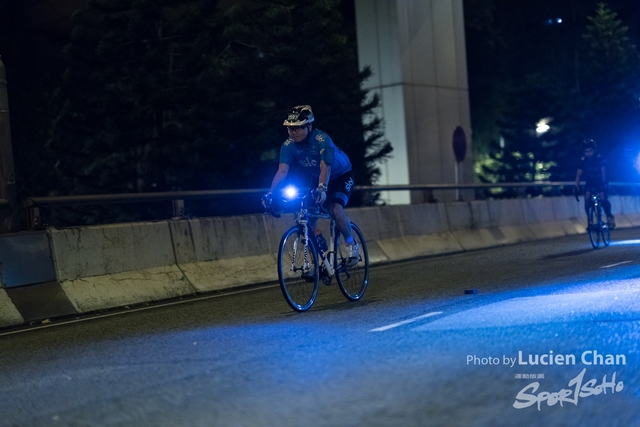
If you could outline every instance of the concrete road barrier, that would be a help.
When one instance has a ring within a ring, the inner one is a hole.
[[[48,230],[37,235],[27,233],[0,237],[0,278],[7,277],[0,292],[0,328],[38,319],[37,307],[29,306],[29,298],[39,300],[49,316],[72,315],[277,280],[277,251],[283,232],[294,224],[293,214],[285,214],[279,219],[260,215],[133,223]],[[582,200],[579,204],[572,197],[552,197],[460,202],[441,204],[401,205],[347,209],[348,215],[364,232],[372,264],[390,262],[438,254],[458,252],[584,233],[586,220]],[[613,196],[611,200],[618,227],[640,227],[640,202],[635,196]],[[6,248],[33,247],[33,251],[26,250],[17,265],[14,251]],[[46,297],[36,298],[42,291],[55,296],[56,305],[46,304]],[[318,223],[329,239],[327,224]]]
[[[22,316],[7,294],[7,293],[4,289],[0,289],[0,327],[13,326],[22,324],[24,320]]]
[[[251,215],[241,217],[207,218],[184,221],[176,221],[170,223],[177,264],[197,292],[213,291],[246,284],[263,282],[278,279],[275,270],[277,243],[273,240],[277,237],[271,230],[276,229],[281,236],[285,228],[283,220],[277,226],[263,215]]]
[[[102,309],[176,297],[191,294],[195,291],[176,263],[175,253],[168,222],[153,222],[131,223],[110,225],[49,230],[52,252],[56,270],[57,280],[77,312],[84,313]]]

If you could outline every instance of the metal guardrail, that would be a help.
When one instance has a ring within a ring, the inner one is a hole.
[[[31,229],[41,227],[40,208],[67,207],[78,206],[171,201],[173,205],[173,218],[183,218],[185,214],[184,200],[223,198],[250,195],[261,195],[267,192],[267,187],[258,189],[214,190],[148,193],[137,193],[48,197],[33,197],[23,200],[23,206],[29,211],[29,221]],[[548,181],[536,181],[532,182],[483,183],[463,184],[417,184],[397,185],[355,186],[353,191],[366,192],[444,190],[476,190],[496,188],[563,187],[568,187],[576,185],[573,181],[552,182]],[[640,183],[633,183],[611,182],[609,187],[640,187]],[[0,200],[0,208],[9,204],[6,200]]]
[[[185,214],[184,200],[223,198],[246,195],[262,195],[269,189],[237,189],[235,190],[213,190],[151,193],[136,193],[68,196],[52,197],[34,197],[23,200],[23,206],[28,210],[29,218],[29,225],[30,229],[40,228],[42,220],[39,208],[65,207],[98,205],[154,202],[163,201],[171,201],[173,206],[173,218],[182,218]]]

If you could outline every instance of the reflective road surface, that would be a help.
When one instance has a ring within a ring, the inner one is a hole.
[[[346,302],[335,285],[322,288],[314,308],[303,314],[291,312],[277,286],[137,308],[20,331],[0,331],[0,426],[524,426],[640,426],[640,230],[614,230],[611,247],[593,251],[585,235],[426,259],[373,268],[369,288],[362,302]]]

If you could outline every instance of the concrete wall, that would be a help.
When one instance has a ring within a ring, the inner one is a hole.
[[[295,222],[290,213],[278,219],[262,215],[135,223],[47,230],[39,233],[26,233],[0,237],[0,327],[40,321],[47,318],[73,315],[277,280],[276,264],[278,246],[282,233]],[[375,264],[437,254],[451,253],[585,233],[583,205],[568,197],[553,197],[390,206],[348,209],[351,219],[360,226],[366,238],[371,262]],[[612,196],[611,200],[618,227],[640,227],[640,201],[634,197]]]

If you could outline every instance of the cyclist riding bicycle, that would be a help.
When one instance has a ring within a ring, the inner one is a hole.
[[[575,184],[578,189],[581,180],[585,180],[585,194],[584,198],[585,204],[585,210],[588,216],[588,209],[592,193],[598,193],[606,216],[610,230],[615,227],[615,219],[611,212],[611,204],[607,198],[607,191],[608,183],[605,159],[596,151],[597,143],[592,139],[585,139],[582,144],[584,155],[581,157],[580,164],[577,171]]]
[[[273,194],[288,176],[291,166],[300,166],[304,174],[311,179],[318,182],[316,204],[321,205],[326,203],[325,207],[330,215],[335,221],[338,229],[345,237],[347,248],[347,265],[351,266],[358,262],[358,247],[353,238],[349,219],[344,210],[351,195],[354,184],[352,166],[348,156],[336,146],[329,135],[319,129],[313,128],[314,116],[310,105],[300,105],[292,108],[283,124],[287,128],[289,136],[281,146],[279,167],[273,178],[269,192],[263,196],[262,202],[266,209],[273,203]]]

